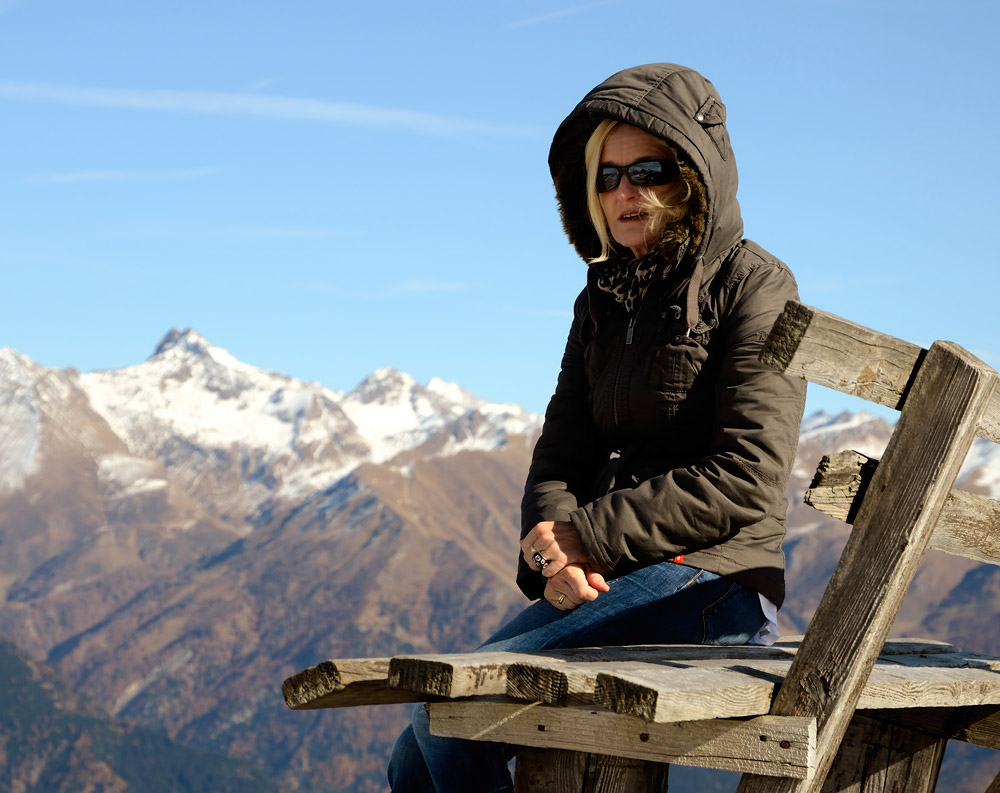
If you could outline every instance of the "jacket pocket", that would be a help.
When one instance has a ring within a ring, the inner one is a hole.
[[[707,350],[697,340],[676,333],[670,340],[658,346],[654,352],[649,369],[648,380],[649,386],[657,391],[677,395],[684,395],[691,391],[708,357]]]

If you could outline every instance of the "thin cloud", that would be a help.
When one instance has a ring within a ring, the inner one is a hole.
[[[55,105],[232,117],[249,117],[283,121],[293,121],[409,131],[432,136],[478,135],[536,137],[543,133],[538,129],[522,125],[494,123],[437,114],[316,99],[269,96],[247,93],[202,92],[162,90],[123,90],[0,80],[0,99]]]
[[[501,29],[507,30],[527,27],[548,22],[609,5],[620,3],[622,0],[603,0],[600,2],[594,2],[583,5],[550,12],[545,14],[508,23],[502,26]]]
[[[72,183],[138,181],[164,181],[185,180],[202,178],[218,173],[219,168],[198,168],[154,171],[131,171],[99,170],[31,175],[27,177],[27,181],[35,183]]]

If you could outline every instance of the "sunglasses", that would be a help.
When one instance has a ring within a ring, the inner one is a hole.
[[[626,166],[601,165],[598,174],[596,188],[598,193],[604,193],[615,189],[619,186],[622,175],[626,175],[631,184],[641,187],[647,187],[664,185],[674,180],[679,174],[679,167],[675,161],[668,159],[640,161]]]

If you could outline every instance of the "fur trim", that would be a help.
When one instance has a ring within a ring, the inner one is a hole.
[[[665,224],[661,232],[656,248],[667,259],[683,241],[690,239],[689,252],[697,253],[705,232],[707,220],[707,192],[696,170],[684,162],[678,162],[680,173],[691,192],[685,215],[678,220]]]

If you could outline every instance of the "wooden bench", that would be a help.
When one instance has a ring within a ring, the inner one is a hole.
[[[937,342],[927,350],[797,303],[789,303],[772,330],[761,359],[789,374],[901,410],[900,419],[880,462],[849,452],[824,458],[806,499],[816,507],[853,524],[851,536],[805,635],[766,647],[651,646],[520,653],[479,653],[330,661],[290,677],[282,687],[287,705],[297,709],[426,700],[434,734],[518,744],[517,791],[666,790],[666,765],[670,762],[743,772],[738,793],[813,793],[869,789],[932,792],[947,739],[956,739],[1000,749],[1000,660],[966,653],[945,643],[908,639],[888,641],[889,629],[927,546],[987,562],[1000,564],[1000,503],[953,489],[956,477],[975,436],[1000,442],[1000,402],[996,372],[953,343]],[[999,775],[986,793],[1000,793]]]

